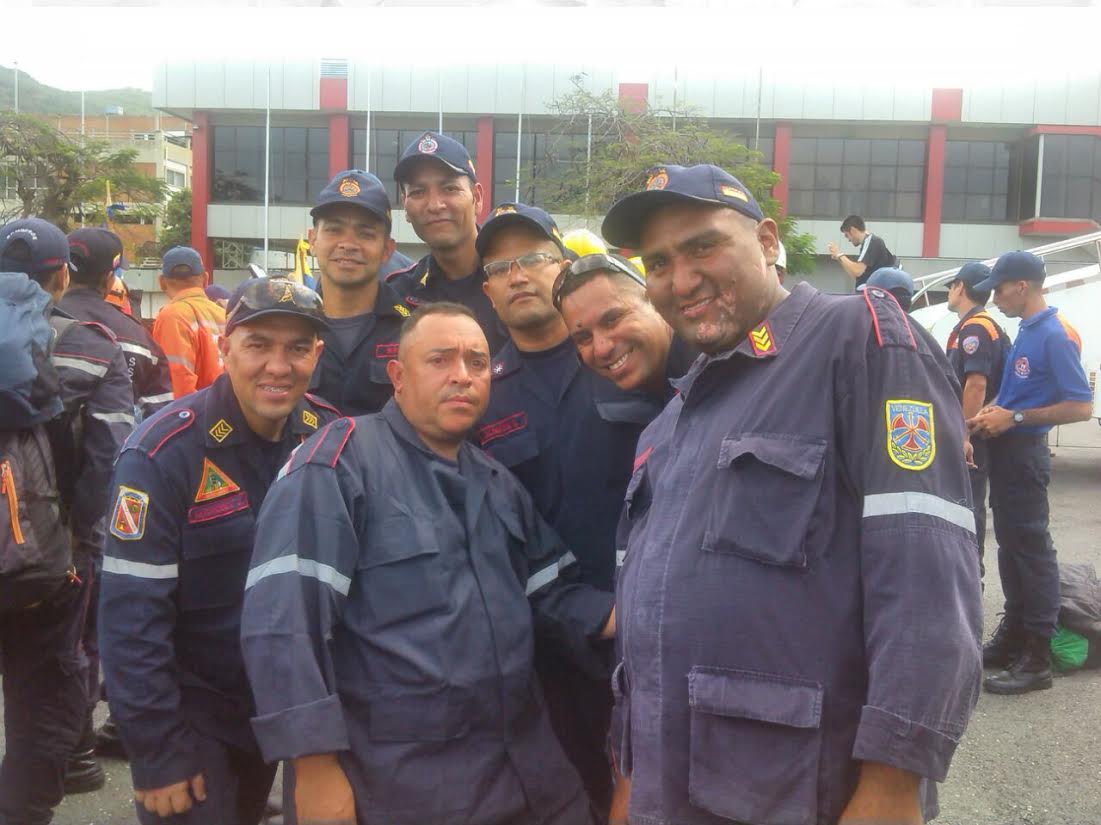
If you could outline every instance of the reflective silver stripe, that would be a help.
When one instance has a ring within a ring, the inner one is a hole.
[[[857,258],[857,262],[862,262],[867,251],[872,236],[870,232],[865,235],[865,237],[862,242],[859,250],[859,254]]]
[[[616,566],[621,567],[624,563],[626,555],[626,551],[616,551]]]
[[[127,413],[92,413],[92,417],[98,420],[108,423],[127,423],[132,426],[136,423],[134,415]]]
[[[119,346],[123,351],[128,352],[145,357],[155,365],[159,360],[150,350],[137,344],[123,341],[118,341]]]
[[[924,514],[939,518],[974,533],[975,529],[974,513],[970,508],[927,493],[911,491],[905,492],[869,495],[865,497],[863,514],[864,518],[893,515],[916,514]]]
[[[174,396],[171,392],[163,394],[143,397],[138,399],[138,405],[167,403],[173,400]]]
[[[174,579],[178,577],[178,564],[152,564],[130,561],[104,555],[102,568],[103,572],[126,575],[148,579]]]
[[[578,561],[572,552],[567,552],[554,563],[542,569],[529,577],[526,587],[526,592],[528,596],[546,586],[558,578],[560,572]]]
[[[68,368],[80,371],[99,377],[106,375],[108,368],[106,364],[95,364],[80,359],[54,355],[51,360],[55,367],[62,368]]]
[[[350,589],[351,579],[337,571],[334,567],[309,559],[300,558],[296,553],[268,561],[250,570],[247,577],[245,588],[249,589],[261,580],[270,576],[296,571],[299,575],[317,579],[342,595],[347,595]]]
[[[568,552],[560,558],[557,563],[559,573],[571,565],[577,563],[577,559],[572,552]]]
[[[182,366],[190,370],[194,370],[194,365],[192,361],[181,356],[167,355],[166,358],[169,363]]]

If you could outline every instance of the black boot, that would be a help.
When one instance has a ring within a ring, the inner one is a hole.
[[[1023,649],[1025,641],[1025,632],[1020,620],[1004,613],[990,640],[983,647],[983,667],[1001,670],[1008,668],[1020,655]]]
[[[95,733],[95,752],[101,756],[123,759],[129,759],[119,736],[117,727],[109,715],[102,725]]]
[[[1012,695],[1021,694],[1033,691],[1051,689],[1052,683],[1050,641],[1046,638],[1028,632],[1023,652],[1009,668],[984,680],[984,686],[987,691],[995,694]]]
[[[86,718],[82,735],[74,752],[67,762],[64,789],[66,794],[77,794],[91,792],[102,788],[106,781],[105,773],[95,757],[95,737],[92,718],[90,712]]]

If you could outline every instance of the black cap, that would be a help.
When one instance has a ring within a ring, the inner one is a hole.
[[[764,215],[754,197],[740,181],[715,165],[701,164],[688,167],[669,165],[655,167],[650,170],[644,190],[626,196],[615,203],[608,212],[602,224],[602,233],[607,241],[615,246],[638,248],[641,227],[652,211],[667,204],[682,202],[707,203],[731,208],[757,221],[763,220]]]
[[[1046,277],[1046,270],[1043,260],[1032,253],[1020,250],[1016,250],[1004,254],[998,258],[987,279],[976,284],[972,288],[979,292],[992,292],[999,284],[1014,281],[1030,281],[1043,282]]]
[[[573,255],[564,245],[561,233],[554,219],[543,209],[517,202],[502,204],[495,209],[491,216],[481,228],[476,239],[476,249],[479,257],[483,257],[493,237],[503,229],[513,226],[522,226],[532,229],[556,244],[564,256],[573,259]]]
[[[75,230],[68,235],[69,254],[73,268],[83,276],[90,279],[99,277],[118,268],[122,260],[123,245],[119,237],[114,233],[102,227],[86,227]]]
[[[321,297],[313,290],[284,278],[269,277],[249,279],[241,283],[234,291],[228,302],[227,307],[225,334],[229,334],[237,326],[267,315],[284,314],[303,318],[319,329],[326,327]]]
[[[39,218],[26,218],[13,221],[0,228],[0,271],[19,272],[33,276],[58,268],[62,265],[70,263],[68,240],[63,232],[51,223]],[[20,243],[26,244],[30,252],[30,260],[9,259],[8,252],[11,247]]]
[[[403,182],[413,164],[420,158],[430,158],[441,163],[455,173],[468,176],[472,181],[476,181],[476,173],[473,161],[464,145],[452,138],[437,132],[427,131],[408,145],[402,154],[394,170],[394,180],[399,183]]]
[[[311,217],[317,217],[325,208],[335,204],[352,204],[363,208],[385,221],[388,227],[392,225],[391,206],[385,187],[376,176],[359,169],[350,169],[338,173],[321,192],[315,205],[310,212]]]

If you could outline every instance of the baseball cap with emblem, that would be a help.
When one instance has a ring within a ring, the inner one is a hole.
[[[996,287],[1003,283],[1015,281],[1032,281],[1043,282],[1046,277],[1046,270],[1043,260],[1037,256],[1027,251],[1018,250],[1005,253],[999,257],[991,270],[988,278],[976,284],[972,288],[979,292],[993,292]]]
[[[975,287],[990,277],[991,269],[981,262],[973,261],[965,264],[959,269],[952,283],[961,282],[970,289],[975,290]]]
[[[757,221],[763,220],[764,215],[754,197],[740,181],[719,167],[707,163],[693,166],[663,165],[649,169],[645,190],[627,195],[612,205],[602,224],[602,233],[607,241],[615,246],[635,248],[639,246],[642,225],[655,209],[674,203],[701,203],[728,207]]]
[[[162,257],[162,273],[165,278],[189,278],[204,274],[204,266],[200,255],[195,249],[185,246],[177,246],[169,249]]]
[[[238,325],[249,322],[261,317],[277,314],[289,315],[302,318],[310,322],[319,330],[327,326],[324,316],[321,296],[313,290],[284,278],[268,277],[249,279],[241,283],[230,297],[227,305],[225,334],[229,335]]]
[[[517,202],[502,204],[495,209],[490,217],[481,228],[476,239],[476,249],[479,257],[483,257],[494,236],[503,229],[516,226],[526,226],[555,243],[564,256],[571,259],[575,256],[568,250],[563,241],[561,233],[554,219],[543,209]]]
[[[437,132],[427,131],[408,145],[399,159],[394,171],[395,182],[402,183],[408,175],[413,165],[422,158],[430,158],[441,163],[454,172],[469,177],[472,181],[476,181],[476,173],[474,164],[465,146],[454,139]]]
[[[19,272],[32,276],[57,269],[64,264],[71,264],[68,240],[61,230],[49,222],[39,218],[24,218],[9,223],[0,228],[0,271]],[[24,247],[29,252],[28,256],[14,255],[16,247]]]
[[[374,175],[359,169],[350,169],[337,173],[321,192],[315,205],[310,212],[311,217],[317,218],[326,208],[336,204],[349,203],[363,208],[385,221],[388,227],[392,226],[391,205],[385,187],[380,180]]]
[[[76,270],[89,278],[97,278],[115,270],[121,263],[123,248],[122,242],[116,234],[101,227],[84,227],[71,232],[68,236],[70,260]]]

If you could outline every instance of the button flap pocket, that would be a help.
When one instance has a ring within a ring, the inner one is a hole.
[[[761,462],[803,479],[812,480],[818,476],[824,460],[827,445],[825,440],[782,434],[753,433],[728,437],[722,440],[718,460],[718,469],[727,469],[743,456],[752,456]]]
[[[816,728],[820,727],[823,690],[817,683],[783,676],[736,670],[694,666],[689,675],[689,701],[691,709],[715,715],[747,719],[799,728]]]
[[[483,447],[491,456],[505,466],[512,468],[537,457],[539,453],[539,446],[536,434],[530,430],[521,430],[500,438],[495,438],[489,441],[482,439]]]
[[[367,547],[360,554],[357,569],[364,570],[425,555],[439,553],[439,545],[436,537],[434,520],[426,516],[418,518],[397,500],[390,498],[369,526]]]

